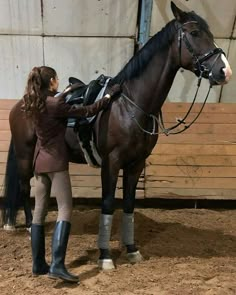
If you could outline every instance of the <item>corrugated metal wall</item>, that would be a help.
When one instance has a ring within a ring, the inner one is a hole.
[[[31,0],[0,0],[0,98],[20,98],[23,94],[27,76],[32,66],[45,64],[54,67],[58,72],[61,82],[61,89],[65,88],[69,76],[76,76],[87,82],[103,73],[114,76],[133,55],[137,30],[138,7],[142,0]],[[233,71],[236,72],[235,52],[236,48],[235,40],[236,32],[235,24],[236,0],[226,0],[222,1],[216,0],[175,0],[174,2],[183,9],[194,10],[207,20],[216,38],[217,43],[229,54],[229,58]],[[169,101],[191,101],[196,87],[196,80],[194,76],[184,71],[178,74],[169,95]],[[153,8],[151,22],[151,36],[161,29],[165,24],[173,18],[170,8],[170,0],[153,0]],[[214,88],[209,98],[208,102],[234,102],[234,86],[236,79],[233,75],[231,83],[222,89],[218,87]],[[201,88],[199,101],[202,101],[208,87],[206,81]]]
[[[57,70],[61,83],[61,88],[66,87],[68,76],[76,76],[87,82],[103,73],[107,75],[115,75],[130,58],[134,51],[138,6],[138,0],[85,0],[5,0],[0,0],[0,98],[20,98],[23,93],[27,76],[33,66],[45,64],[53,67]]]

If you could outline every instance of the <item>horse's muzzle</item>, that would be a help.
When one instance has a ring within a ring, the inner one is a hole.
[[[209,78],[208,76],[209,81],[212,86],[215,85],[224,85],[228,83],[231,77],[232,73],[232,70],[231,73],[226,73],[223,67],[218,75],[214,74],[214,73],[212,70],[209,74]]]

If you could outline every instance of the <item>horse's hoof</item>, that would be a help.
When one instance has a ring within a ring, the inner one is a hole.
[[[29,233],[30,235],[31,233],[31,227],[26,227],[26,229]]]
[[[14,225],[4,224],[3,229],[7,231],[15,231],[16,229]]]
[[[140,252],[139,251],[135,251],[137,252],[127,253],[127,258],[130,263],[133,264],[143,261],[144,259]]]
[[[115,266],[112,260],[113,259],[99,259],[98,262],[98,267],[103,270],[108,270],[115,269]]]

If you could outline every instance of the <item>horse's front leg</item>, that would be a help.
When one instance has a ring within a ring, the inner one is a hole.
[[[119,168],[111,161],[105,160],[102,165],[101,175],[102,181],[102,203],[100,219],[99,226],[98,243],[98,247],[100,250],[100,254],[98,262],[98,266],[104,270],[111,269],[115,267],[110,253],[109,246],[114,209],[115,193],[118,176],[119,172]]]
[[[135,263],[144,259],[138,250],[135,244],[134,233],[134,213],[135,203],[136,189],[138,181],[145,164],[145,161],[139,161],[124,169],[123,176],[123,211],[121,232],[122,238],[122,244],[126,247],[127,251],[127,258],[131,263]]]

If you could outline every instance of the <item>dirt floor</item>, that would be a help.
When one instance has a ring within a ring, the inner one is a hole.
[[[131,265],[127,263],[125,252],[119,248],[120,226],[121,211],[117,211],[114,217],[111,245],[117,269],[110,271],[99,271],[96,263],[98,256],[96,242],[98,227],[99,212],[96,208],[92,210],[74,210],[72,230],[68,247],[66,262],[70,271],[80,275],[80,285],[51,280],[47,276],[31,277],[31,252],[29,234],[24,228],[22,214],[19,215],[18,222],[19,226],[15,232],[0,231],[0,295],[6,295],[15,294],[19,295],[58,294],[81,294],[85,295],[96,294],[128,294],[183,295],[191,294],[224,295],[236,294],[236,210],[179,209],[175,210],[145,209],[137,209],[135,215],[135,223],[136,241],[145,260],[139,264]],[[47,248],[47,258],[50,262],[50,250],[51,236],[56,216],[54,211],[48,215],[46,244]]]

